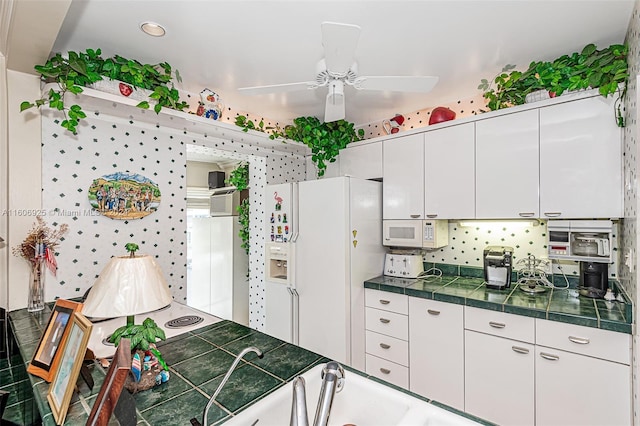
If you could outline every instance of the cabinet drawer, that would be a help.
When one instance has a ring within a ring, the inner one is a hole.
[[[627,334],[559,322],[536,319],[536,344],[543,346],[559,349],[625,364],[630,365],[631,336]]]
[[[408,316],[368,307],[366,309],[366,329],[389,336],[404,340],[408,340]]]
[[[470,307],[465,307],[465,329],[472,330],[493,335],[531,343],[535,343],[535,320],[534,318]]]
[[[408,295],[387,292],[371,289],[365,289],[365,302],[366,306],[397,313],[408,315]]]
[[[401,387],[405,389],[409,389],[409,372],[408,368],[369,354],[366,354],[366,373]]]
[[[409,350],[407,341],[402,340],[381,334],[370,331],[366,331],[366,353],[371,354],[376,356],[408,367],[408,362],[409,358],[408,353]]]

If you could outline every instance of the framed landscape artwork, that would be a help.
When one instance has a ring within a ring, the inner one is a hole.
[[[89,201],[92,207],[101,214],[112,219],[127,220],[142,218],[156,211],[160,203],[161,195],[158,185],[150,179],[138,174],[130,173],[116,172],[93,180],[88,192]]]

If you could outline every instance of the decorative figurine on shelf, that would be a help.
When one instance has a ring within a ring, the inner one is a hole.
[[[437,107],[432,110],[430,115],[429,124],[430,125],[452,120],[456,118],[456,113],[450,109],[445,107]]]
[[[220,119],[224,108],[224,105],[220,99],[219,95],[209,89],[205,89],[201,91],[200,95],[201,101],[200,99],[199,105],[196,112],[197,115],[216,120]]]
[[[382,125],[385,132],[389,135],[397,133],[400,131],[400,127],[403,123],[405,119],[403,115],[397,114],[392,118],[387,120],[387,119],[383,120]]]

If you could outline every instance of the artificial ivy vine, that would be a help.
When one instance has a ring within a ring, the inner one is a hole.
[[[241,246],[248,255],[249,253],[249,208],[250,206],[248,198],[244,198],[237,208],[238,216],[238,220],[241,226],[240,228],[239,235],[242,241]],[[227,180],[227,184],[235,186],[238,191],[242,191],[248,189],[249,179],[249,165],[246,163],[242,163],[230,173],[229,177]]]

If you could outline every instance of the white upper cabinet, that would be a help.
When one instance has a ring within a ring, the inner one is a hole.
[[[578,218],[622,218],[622,179],[621,134],[620,129],[616,124],[614,114],[613,97],[596,96],[589,98],[546,107],[540,109],[540,211],[543,217]]]
[[[539,175],[538,130],[538,111],[534,109],[483,120],[476,122],[476,217],[483,219],[498,219],[530,217],[539,217],[538,187]]]
[[[426,218],[448,219],[469,218],[475,218],[475,160],[474,156],[475,132],[475,123],[467,123],[425,133],[425,153],[424,168],[425,180],[424,184],[425,196],[425,203],[424,212]]]
[[[424,138],[423,134],[415,134],[383,141],[383,219],[420,219],[424,217]]]
[[[350,146],[340,151],[339,160],[340,176],[347,175],[364,179],[375,179],[383,177],[382,162],[382,141],[354,146]]]

